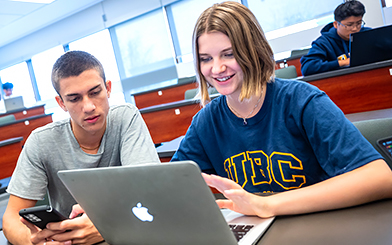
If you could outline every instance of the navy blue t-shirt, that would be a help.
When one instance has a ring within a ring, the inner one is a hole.
[[[233,180],[249,192],[279,192],[311,185],[337,175],[350,171],[382,157],[360,133],[323,91],[314,86],[304,82],[293,80],[275,79],[275,81],[267,84],[266,96],[261,109],[254,117],[247,119],[248,124],[243,126],[243,119],[239,118],[232,113],[227,105],[225,96],[221,96],[213,100],[193,117],[193,121],[172,160],[192,160],[199,164],[202,171],[209,173],[214,173]]]

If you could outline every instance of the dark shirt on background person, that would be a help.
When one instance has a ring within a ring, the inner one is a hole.
[[[350,66],[349,42],[350,34],[365,31],[372,28],[364,27],[365,22],[362,19],[365,12],[365,8],[363,4],[358,1],[347,1],[336,8],[334,12],[335,21],[328,24],[321,30],[321,36],[312,42],[312,46],[307,55],[303,56],[301,59],[301,71],[304,76],[335,70]]]

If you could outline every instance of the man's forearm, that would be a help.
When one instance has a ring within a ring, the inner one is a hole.
[[[10,224],[10,222],[7,222],[3,221],[3,231],[5,236],[10,243],[14,245],[28,245],[33,243],[31,243],[30,234],[30,230],[23,224],[18,220],[18,223],[14,222],[16,224]]]

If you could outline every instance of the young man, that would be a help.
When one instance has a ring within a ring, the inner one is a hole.
[[[148,130],[137,108],[129,104],[111,107],[108,100],[111,90],[111,81],[106,81],[102,65],[94,56],[82,51],[72,51],[66,53],[57,60],[52,71],[52,83],[58,94],[56,101],[63,110],[69,112],[70,119],[54,122],[33,131],[27,140],[24,146],[7,190],[11,194],[3,220],[3,228],[5,236],[13,244],[93,244],[103,240],[98,232],[85,214],[80,217],[57,223],[50,223],[46,229],[40,230],[19,217],[18,213],[20,209],[34,206],[36,202],[44,197],[47,190],[49,194],[52,206],[66,216],[70,214],[72,207],[76,202],[57,176],[58,170],[155,163],[160,162]]]
[[[308,54],[301,58],[301,71],[304,76],[335,70],[349,66],[350,62],[349,45],[349,40],[350,34],[370,29],[371,28],[364,27],[365,22],[362,19],[365,13],[365,7],[361,2],[354,0],[349,0],[337,7],[334,12],[335,21],[326,25],[321,31],[321,36],[313,42]]]
[[[2,86],[2,88],[4,92],[4,99],[6,99],[10,97],[12,95],[13,91],[13,87],[14,87],[12,83],[6,82],[8,83],[4,83]]]

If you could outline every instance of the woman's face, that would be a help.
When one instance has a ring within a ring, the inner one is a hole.
[[[203,33],[198,39],[200,69],[202,74],[210,85],[216,88],[219,93],[223,95],[233,95],[237,96],[240,95],[243,78],[243,73],[233,54],[232,46],[228,36],[220,32]]]

